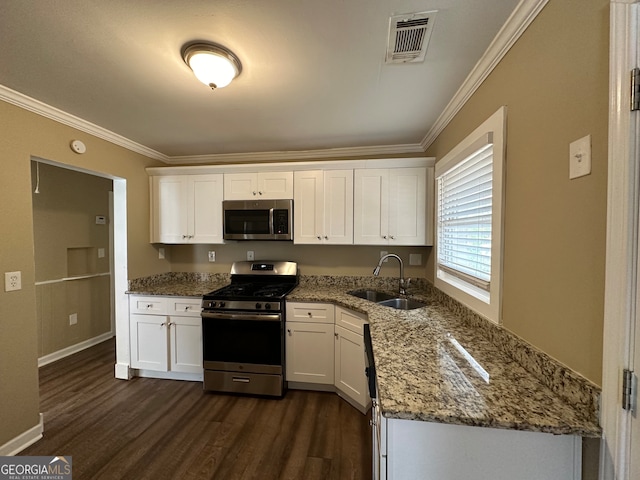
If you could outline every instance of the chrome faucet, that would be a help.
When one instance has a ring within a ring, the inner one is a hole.
[[[396,254],[390,253],[392,254],[387,254],[381,257],[378,265],[374,268],[373,273],[376,277],[379,275],[382,264],[387,258],[391,257],[396,258],[399,262],[400,267],[399,290],[399,295],[406,295],[405,283],[404,274],[404,267],[402,259]]]

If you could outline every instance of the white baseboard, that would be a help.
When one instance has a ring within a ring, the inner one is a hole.
[[[38,368],[43,366],[61,359],[103,342],[111,338],[115,335],[113,332],[108,332],[93,338],[52,353],[39,358],[38,361]]]
[[[115,378],[120,379],[126,380],[130,380],[132,378],[131,371],[128,364],[116,363],[115,365],[114,374]]]
[[[43,437],[44,423],[43,414],[39,413],[39,423],[11,440],[0,447],[0,456],[13,456],[25,449],[39,440]]]

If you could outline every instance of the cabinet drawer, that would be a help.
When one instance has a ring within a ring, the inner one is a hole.
[[[334,323],[334,304],[312,303],[302,303],[292,302],[286,304],[286,315],[287,321],[299,321],[321,323]]]
[[[367,315],[366,314],[349,310],[336,306],[335,309],[335,324],[355,333],[359,335],[363,335],[363,325],[368,323]]]
[[[130,298],[130,313],[153,314],[166,314],[167,310],[166,299],[165,297],[151,296],[140,296],[132,295]]]
[[[176,297],[167,299],[168,305],[168,314],[171,315],[192,316],[196,317],[201,315],[202,306],[201,306],[202,302],[200,298],[194,298]]]

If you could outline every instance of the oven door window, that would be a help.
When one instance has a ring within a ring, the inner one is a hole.
[[[203,353],[204,361],[243,363],[266,365],[282,365],[282,327],[281,321],[212,319],[203,318]]]
[[[255,235],[260,234],[270,234],[270,228],[269,210],[260,209],[258,210],[226,210],[224,223],[225,225],[225,233],[230,234]]]

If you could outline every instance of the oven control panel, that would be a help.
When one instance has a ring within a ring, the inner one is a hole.
[[[205,310],[234,310],[257,311],[270,311],[277,312],[281,311],[281,304],[279,301],[257,302],[249,300],[242,301],[226,300],[203,300],[202,307]]]

